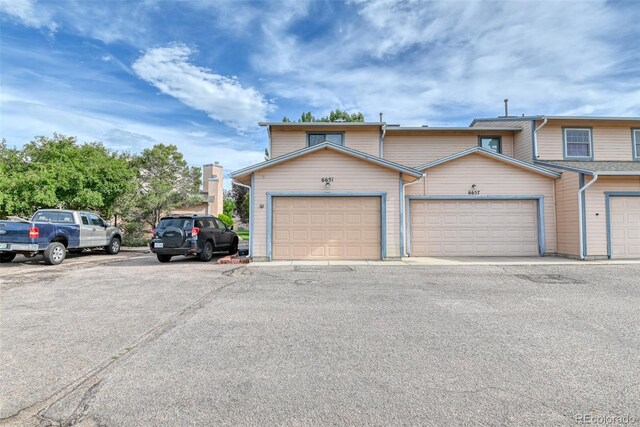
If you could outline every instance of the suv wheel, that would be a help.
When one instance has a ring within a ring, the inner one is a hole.
[[[212,260],[214,248],[213,245],[211,241],[207,241],[204,246],[202,251],[199,255],[200,260],[206,262],[208,262]]]
[[[228,253],[231,255],[236,254],[238,250],[238,239],[236,238],[235,237],[229,249]]]
[[[159,262],[164,263],[166,263],[170,261],[172,257],[171,255],[159,254],[157,254],[157,258]]]

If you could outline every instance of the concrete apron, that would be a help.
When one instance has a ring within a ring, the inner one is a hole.
[[[397,265],[492,265],[566,265],[599,264],[606,265],[629,264],[640,264],[640,259],[612,260],[580,260],[561,257],[549,256],[545,257],[405,257],[400,260],[378,261],[346,260],[327,260],[309,261],[305,260],[291,261],[254,262],[249,265],[254,266],[263,266],[268,267],[306,265],[322,266],[333,265],[351,265],[355,266],[376,265],[392,266]]]

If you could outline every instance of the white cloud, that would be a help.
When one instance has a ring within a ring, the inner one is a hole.
[[[236,78],[219,75],[206,68],[194,65],[189,62],[190,57],[193,53],[192,49],[184,44],[174,43],[168,46],[148,49],[133,65],[133,69],[138,76],[156,87],[162,92],[175,98],[192,108],[205,112],[213,119],[224,123],[240,131],[255,129],[258,121],[264,120],[269,112],[273,111],[274,105],[255,89],[251,87],[243,87]]]
[[[639,115],[638,92],[640,88],[637,76],[640,53],[634,42],[640,35],[638,24],[640,10],[598,0],[586,2],[505,2],[357,0],[351,3],[357,14],[341,21],[336,14],[337,25],[309,39],[295,37],[289,25],[271,26],[269,19],[264,25],[264,43],[251,58],[255,68],[268,75],[264,88],[275,96],[307,104],[321,114],[336,107],[363,111],[369,120],[375,119],[380,111],[385,112],[388,120],[405,124],[467,122],[473,115],[490,111],[501,114],[503,97],[511,98],[511,113],[539,114],[556,114],[564,112],[622,115]]]
[[[161,126],[112,115],[96,113],[59,105],[55,100],[41,99],[34,101],[28,94],[3,92],[0,98],[0,115],[2,122],[0,138],[5,138],[10,145],[20,146],[29,141],[23,136],[28,135],[28,139],[41,135],[51,136],[55,132],[78,137],[79,142],[86,142],[99,140],[112,149],[137,153],[157,143],[176,144],[191,165],[196,166],[217,161],[224,165],[226,173],[263,161],[263,148],[253,141],[248,141],[246,137],[227,137],[205,132],[191,125],[183,126],[174,122]],[[230,180],[226,179],[225,187],[230,186]]]
[[[24,25],[35,28],[47,28],[52,31],[56,31],[57,25],[52,19],[47,10],[36,8],[35,2],[31,0],[0,0],[0,12],[5,14],[20,22]]]

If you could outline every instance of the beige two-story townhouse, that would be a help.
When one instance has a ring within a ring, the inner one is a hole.
[[[640,118],[601,118],[532,116],[474,120],[469,127],[404,127],[378,122],[352,123],[259,123],[267,129],[271,159],[230,174],[236,182],[251,188],[250,255],[257,260],[390,259],[411,256],[526,256],[562,255],[586,258],[607,258],[640,257]]]

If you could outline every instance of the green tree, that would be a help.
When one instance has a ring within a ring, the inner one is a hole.
[[[151,148],[144,150],[141,155],[134,158],[133,165],[138,171],[138,194],[134,202],[137,218],[155,227],[163,214],[177,207],[193,205],[200,201],[201,169],[196,167],[189,167],[187,163],[175,145],[158,144]]]
[[[217,216],[228,228],[232,227],[234,223],[233,219],[229,216],[225,214],[221,214]]]
[[[301,114],[301,118],[297,121],[300,123],[305,122],[335,122],[339,121],[350,122],[364,122],[364,116],[361,112],[355,113],[350,114],[343,110],[337,109],[330,112],[329,116],[324,116],[320,118],[316,118],[311,112],[305,112]],[[289,118],[285,116],[282,120],[282,122],[292,122]]]
[[[234,200],[229,198],[225,198],[223,202],[223,213],[229,217],[233,217],[234,212],[236,208],[236,204]]]
[[[40,136],[25,145],[21,150],[8,148],[4,140],[0,146],[0,216],[14,215],[28,216],[39,208],[54,208],[77,209],[97,211],[107,218],[115,213],[119,199],[135,186],[135,172],[131,167],[128,156],[113,152],[97,142],[78,145],[76,138],[53,133],[53,138]]]
[[[231,199],[235,202],[236,209],[236,213],[240,218],[241,222],[247,222],[249,218],[249,193],[247,188],[237,185],[233,182],[230,194]]]

